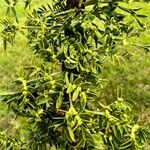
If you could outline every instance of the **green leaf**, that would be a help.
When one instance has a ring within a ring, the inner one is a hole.
[[[112,126],[112,130],[114,134],[114,135],[117,139],[117,134],[118,136],[117,131],[115,126]]]
[[[43,95],[41,95],[38,99],[38,105],[41,105],[47,103],[49,99],[45,96]]]
[[[78,85],[79,84],[82,82],[83,78],[84,77],[78,77],[74,82],[74,84]]]
[[[85,139],[81,139],[75,147],[75,149],[80,149],[85,147]]]
[[[24,1],[25,3],[25,10],[28,6],[30,9],[30,6],[31,0],[26,0]]]
[[[72,141],[75,142],[76,142],[75,137],[73,131],[70,126],[67,126],[68,132]]]
[[[132,142],[129,138],[129,140],[125,142],[121,145],[120,144],[119,150],[125,150],[130,149],[131,145],[132,147]]]
[[[68,43],[64,43],[63,47],[63,51],[65,55],[65,57],[68,57],[68,46],[69,48]]]
[[[103,113],[105,112],[95,111],[88,110],[86,108],[85,113],[93,115],[98,115],[102,116],[106,114]]]
[[[73,83],[74,79],[74,73],[71,73],[70,78],[70,82]]]
[[[67,121],[68,119],[68,118],[74,115],[77,115],[77,112],[73,106],[71,106],[69,110],[68,112],[67,110],[66,117]]]
[[[9,96],[14,95],[20,93],[18,92],[10,92],[6,91],[4,92],[0,92],[0,96]]]
[[[121,136],[123,136],[124,129],[123,128],[120,124],[117,126],[118,131],[119,131]]]
[[[90,20],[88,21],[86,21],[82,23],[82,27],[86,30],[94,30],[95,28],[92,24]]]
[[[68,71],[67,73],[66,71],[65,76],[65,82],[68,87],[69,84]]]
[[[87,102],[87,96],[85,92],[81,92],[80,97],[81,95],[81,103],[84,108]],[[82,107],[82,109],[83,109],[83,108]]]
[[[62,94],[61,93],[56,101],[56,109],[59,109],[61,107],[63,100]]]
[[[142,14],[136,14],[137,17],[143,18],[147,18],[149,16]]]
[[[73,91],[75,91],[73,90],[77,87],[76,86],[75,84],[71,85],[73,84],[69,84],[67,89],[67,93],[71,93]]]
[[[78,64],[77,60],[74,60],[70,58],[68,58],[65,60],[65,64],[66,68],[72,69],[76,68]]]
[[[73,94],[72,101],[74,101],[78,98],[79,94],[80,90],[81,92],[81,87],[77,87],[77,88],[74,92]]]
[[[78,126],[82,125],[83,121],[82,123],[82,120],[79,115],[76,115],[74,120],[78,123],[77,124],[75,128]]]
[[[37,112],[31,109],[29,109],[30,114],[35,117],[36,115],[37,117]]]

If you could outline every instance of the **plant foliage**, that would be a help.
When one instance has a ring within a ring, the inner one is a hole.
[[[121,150],[134,149],[142,149],[145,142],[145,133],[143,128],[137,124],[132,113],[130,105],[120,97],[114,102],[108,105],[104,105],[99,101],[98,96],[99,90],[103,83],[103,79],[101,79],[101,72],[104,61],[115,56],[124,62],[123,56],[128,55],[128,52],[123,53],[118,46],[124,44],[126,38],[136,35],[137,31],[143,30],[144,26],[138,17],[146,17],[136,12],[140,9],[133,9],[123,6],[116,0],[103,0],[83,1],[59,0],[53,1],[52,5],[48,4],[44,6],[42,5],[27,16],[27,20],[24,26],[20,26],[15,7],[18,1],[13,1],[5,0],[8,5],[7,12],[12,11],[16,21],[6,19],[2,21],[4,28],[2,34],[5,50],[7,47],[7,42],[13,44],[15,40],[15,36],[18,32],[23,30],[28,39],[28,43],[32,50],[40,56],[43,61],[40,65],[20,70],[20,75],[14,84],[19,88],[14,92],[2,94],[2,100],[7,103],[17,116],[25,117],[29,125],[28,128],[29,132],[28,139],[26,143],[17,139],[11,139],[11,144],[20,146],[18,149],[36,149],[43,150],[48,149],[49,146],[53,146],[57,149],[101,149]],[[1,142],[4,147],[10,148],[6,141],[10,138],[1,134]],[[139,29],[133,28],[133,22],[139,23]],[[30,1],[25,1],[25,8],[29,7]],[[130,15],[132,19],[129,21],[125,20]],[[17,149],[17,147],[11,147],[11,149]],[[87,5],[92,4],[91,8]],[[123,1],[124,4],[129,1]]]

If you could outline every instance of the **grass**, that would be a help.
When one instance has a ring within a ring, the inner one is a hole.
[[[121,89],[123,93],[124,98],[133,100],[138,103],[146,106],[150,107],[150,91],[150,80],[149,76],[150,72],[150,53],[145,52],[144,49],[141,49],[137,47],[133,47],[129,45],[126,46],[127,48],[130,52],[132,56],[129,60],[126,61],[128,65],[119,65],[121,66],[116,65],[112,66],[107,64],[107,66],[111,66],[104,72],[104,76],[109,79],[111,83],[107,88],[106,93],[108,97],[108,92],[110,88],[110,94],[114,93],[114,96],[117,92],[117,89]],[[139,13],[143,13],[147,15],[148,17],[141,20],[146,24],[147,30],[140,35],[140,37],[136,37],[128,39],[129,44],[144,45],[150,45],[150,18],[150,13],[149,11],[150,3],[143,3],[142,6],[138,3],[134,3],[134,8],[142,7],[144,9],[141,9]]]
[[[14,46],[8,45],[7,51],[6,52],[3,48],[3,42],[1,38],[0,39],[0,92],[11,90],[13,86],[12,81],[16,78],[18,70],[21,66],[27,66],[32,64],[33,62],[34,57],[33,52],[29,49],[27,45],[27,41],[22,35],[18,34],[16,40],[16,42]],[[13,129],[15,128],[14,123],[14,117],[12,113],[6,109],[6,106],[0,102],[0,131],[2,131],[4,129],[8,130],[9,128]],[[25,18],[26,15],[24,9],[24,3],[21,1],[20,1],[17,6],[18,15],[19,21],[23,23],[26,17]],[[1,9],[0,14],[0,22],[4,17],[5,19],[6,12],[5,14],[7,5],[4,1],[5,0],[1,0],[0,9]],[[45,2],[38,0],[34,0],[32,4],[33,7],[34,5],[34,8],[38,7],[40,3],[41,4]],[[0,31],[2,31],[3,27],[0,23]],[[28,12],[30,11],[32,10],[28,10]]]
[[[130,52],[132,56],[129,60],[126,60],[127,65],[122,64],[120,65],[113,65],[112,63],[108,64],[106,64],[104,71],[101,75],[109,80],[109,82],[105,84],[103,91],[100,94],[102,99],[104,99],[108,102],[110,102],[114,100],[116,100],[118,92],[125,100],[130,101],[134,101],[135,105],[136,104],[134,108],[135,114],[139,117],[139,121],[142,125],[146,125],[149,131],[150,129],[150,80],[149,75],[150,77],[150,53],[145,52],[144,49],[139,48],[137,47],[133,47],[129,45],[125,45]],[[140,10],[139,13],[143,13],[147,15],[149,17],[142,19],[141,19],[145,24],[147,28],[140,36],[141,37],[136,37],[128,39],[127,42],[131,44],[144,45],[150,45],[150,10],[149,12],[150,3],[138,3],[134,3],[134,6],[132,3],[131,7],[134,8],[140,7],[144,8]],[[149,145],[147,149],[150,149]]]
[[[4,51],[3,46],[3,42],[1,38],[0,41],[0,91],[11,89],[12,82],[10,81],[14,80],[17,74],[17,71],[20,66],[24,66],[29,65],[32,63],[33,56],[33,52],[31,52],[27,46],[27,42],[26,39],[19,34],[18,36],[17,34],[16,42],[14,46],[8,46],[7,51]],[[17,9],[19,21],[22,23],[24,22],[26,14],[24,10],[24,4],[21,0],[17,5]],[[2,0],[1,3],[1,9],[0,16],[0,20],[4,18],[6,14],[6,5],[4,1],[5,0]],[[32,9],[38,7],[40,3],[41,4],[44,4],[44,2],[39,0],[34,0],[32,4],[31,2],[32,8]],[[0,23],[0,32],[3,28],[1,24]],[[29,13],[32,10],[28,10]],[[10,16],[12,16],[11,14]],[[48,3],[48,0],[47,1]]]

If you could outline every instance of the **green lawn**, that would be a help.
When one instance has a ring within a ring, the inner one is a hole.
[[[145,24],[147,29],[139,36],[141,37],[136,37],[128,39],[127,42],[131,44],[127,45],[123,48],[127,48],[130,52],[132,56],[129,60],[125,61],[127,62],[127,67],[126,65],[122,65],[118,67],[118,65],[111,66],[111,69],[110,66],[106,72],[104,72],[104,76],[110,80],[111,84],[107,88],[106,92],[107,96],[110,89],[110,93],[116,93],[117,88],[123,89],[122,90],[124,95],[122,96],[126,98],[126,99],[130,99],[135,101],[138,104],[148,106],[149,109],[150,107],[150,77],[149,79],[150,71],[150,53],[148,53],[143,49],[137,47],[133,47],[129,45],[132,44],[143,45],[150,45],[150,13],[149,9],[150,7],[150,3],[143,3],[141,6],[141,3],[135,3],[130,6],[133,8],[142,8],[139,12],[139,13],[143,13],[147,15],[147,18],[141,19]]]
[[[143,120],[141,120],[141,124],[147,123],[150,128],[150,114],[149,116],[150,110],[150,58],[150,53],[148,53],[143,49],[137,47],[133,47],[129,45],[124,46],[129,50],[132,55],[129,60],[126,61],[127,65],[114,65],[110,64],[110,65],[106,64],[106,68],[108,68],[101,74],[109,80],[109,83],[104,86],[104,90],[100,93],[104,95],[101,95],[102,98],[107,100],[108,101],[114,100],[115,99],[117,95],[115,94],[119,91],[121,91],[124,98],[125,99],[131,101],[133,100],[136,104],[135,110],[139,112],[140,110]],[[150,45],[150,13],[149,9],[150,7],[150,3],[132,3],[130,8],[142,8],[139,12],[139,13],[143,13],[147,15],[147,18],[141,19],[145,24],[146,26],[146,31],[143,32],[140,36],[141,37],[136,37],[128,39],[127,42],[131,44],[144,45]]]
[[[15,77],[17,75],[17,71],[21,65],[22,66],[23,66],[31,64],[33,59],[33,54],[29,49],[27,46],[27,42],[25,38],[20,34],[18,36],[17,34],[16,42],[14,46],[9,45],[6,52],[5,50],[4,52],[3,46],[3,42],[1,38],[0,39],[0,91],[10,89],[12,83],[11,82]],[[23,8],[24,8],[24,3],[21,1],[20,1],[17,6],[19,22],[24,23],[26,14]],[[4,18],[6,13],[6,6],[7,6],[4,1],[5,0],[1,0],[0,9],[1,9],[0,14],[0,20]],[[43,2],[39,0],[33,0],[33,3],[31,3],[32,7],[32,9],[38,7],[40,3],[41,4],[44,4],[45,1]],[[3,28],[1,24],[0,23],[0,32]],[[26,10],[29,12],[32,10]],[[48,0],[47,1],[48,3]]]

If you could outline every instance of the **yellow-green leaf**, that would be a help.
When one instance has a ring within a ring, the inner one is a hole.
[[[71,93],[76,87],[76,85],[75,84],[71,85],[73,84],[69,84],[67,91],[67,93]]]
[[[81,87],[77,87],[77,88],[74,92],[73,94],[72,101],[75,101],[78,97],[80,90],[81,92]]]
[[[67,127],[68,131],[68,132],[72,141],[75,142],[76,142],[75,137],[73,131],[70,126]]]
[[[61,95],[61,93],[56,101],[56,109],[59,109],[61,107],[63,99]]]

